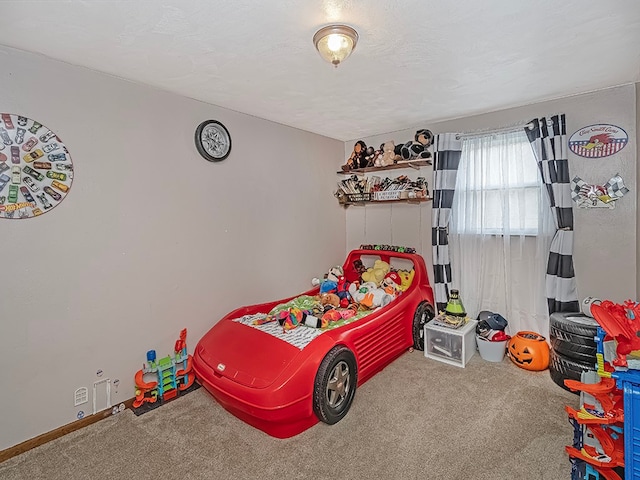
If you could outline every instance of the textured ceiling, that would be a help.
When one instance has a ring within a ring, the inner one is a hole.
[[[455,0],[131,0],[127,1],[85,0],[0,0],[0,44],[40,54],[210,103],[340,140],[351,140],[437,121],[546,100],[640,80],[640,1],[636,0]],[[346,23],[357,29],[361,38],[353,55],[337,69],[320,59],[310,40],[318,28],[332,22]]]

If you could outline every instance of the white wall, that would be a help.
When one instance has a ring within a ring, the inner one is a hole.
[[[58,207],[39,217],[22,220],[0,219],[0,243],[2,247],[2,299],[0,303],[0,335],[4,363],[0,371],[0,451],[75,420],[79,409],[91,413],[91,403],[74,409],[73,394],[77,387],[90,387],[101,378],[119,379],[119,389],[112,389],[112,401],[116,404],[134,396],[133,376],[146,360],[145,351],[155,349],[160,357],[170,353],[181,329],[188,328],[187,344],[191,352],[198,339],[223,315],[237,307],[293,295],[308,288],[312,277],[322,275],[330,266],[343,261],[345,249],[345,213],[332,196],[343,151],[343,143],[38,56],[2,47],[0,51],[0,111],[31,117],[53,130],[68,147],[76,170],[71,191]],[[233,147],[229,158],[219,163],[206,162],[194,148],[194,130],[205,119],[221,120],[231,132]]]
[[[569,152],[570,177],[577,175],[589,183],[603,184],[618,172],[631,192],[617,202],[615,210],[574,208],[574,228],[575,232],[574,261],[579,299],[590,296],[617,301],[637,298],[637,256],[637,146],[636,85],[626,85],[600,91],[512,109],[432,124],[421,124],[406,130],[364,138],[365,144],[377,147],[390,139],[399,144],[413,139],[416,129],[429,128],[434,134],[446,132],[469,132],[529,122],[532,118],[565,112],[567,124],[567,139],[581,127],[601,123],[613,124],[623,128],[629,136],[629,144],[615,156],[597,159],[583,158]],[[352,206],[347,210],[347,246],[352,247],[362,243],[394,243],[417,247],[425,258],[427,264],[431,265],[431,203],[418,205],[407,204]],[[420,170],[420,175],[427,177],[431,189],[433,178],[432,166]],[[357,139],[345,143],[344,159],[349,156]],[[412,171],[403,169],[380,173],[392,177]]]

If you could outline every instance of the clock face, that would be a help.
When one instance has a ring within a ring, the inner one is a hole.
[[[195,142],[199,153],[206,159],[214,162],[224,160],[229,154],[231,150],[231,138],[229,132],[223,124],[214,120],[208,120],[201,123],[197,128],[195,134]]]

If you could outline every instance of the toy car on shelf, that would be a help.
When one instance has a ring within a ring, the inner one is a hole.
[[[5,145],[11,145],[14,143],[13,142],[9,135],[7,131],[4,127],[0,127],[0,137]]]
[[[22,149],[26,152],[30,152],[31,149],[38,143],[38,139],[35,137],[31,137],[27,142],[22,145]]]
[[[17,146],[11,146],[11,157],[12,163],[17,165],[20,164],[20,156],[19,147]]]
[[[32,177],[36,180],[41,181],[45,179],[44,175],[28,166],[24,166],[23,168],[23,172]]]
[[[35,200],[27,188],[28,187],[22,186],[19,189],[23,196],[27,202],[30,202],[35,204]]]
[[[5,114],[4,112],[1,116],[2,118],[2,120],[6,126],[7,129],[14,129],[14,126],[10,114]]]
[[[35,192],[39,190],[39,186],[35,184],[34,180],[30,177],[24,177],[23,179],[23,183],[25,183],[29,189],[33,192]]]
[[[45,144],[42,149],[43,149],[44,153],[49,153],[58,149],[59,147],[59,145],[55,142],[53,142],[49,144]]]
[[[23,128],[18,128],[17,131],[15,138],[15,143],[20,144],[22,144],[24,140],[24,136],[26,132],[27,131]]]
[[[11,203],[17,203],[18,199],[18,186],[16,185],[10,185],[9,188],[8,202]]]
[[[56,136],[54,132],[50,131],[47,132],[39,137],[40,141],[43,143],[45,143]]]
[[[21,184],[22,177],[21,175],[21,171],[19,166],[13,166],[12,171],[12,177],[11,183],[17,185]]]
[[[50,196],[56,201],[60,201],[62,197],[59,193],[54,190],[49,186],[45,186],[44,188],[44,192],[48,194]]]
[[[354,398],[355,389],[412,347],[422,350],[424,346],[424,325],[434,317],[433,296],[422,256],[412,253],[358,249],[349,252],[343,267],[345,280],[352,283],[360,278],[359,264],[373,265],[376,259],[386,262],[393,268],[414,271],[413,279],[406,289],[390,303],[354,320],[320,329],[302,325],[285,332],[275,323],[275,332],[263,329],[251,323],[251,318],[259,317],[288,302],[320,293],[318,287],[291,298],[236,309],[217,322],[201,339],[194,352],[194,371],[200,382],[224,408],[245,422],[277,438],[287,438],[298,434],[321,421],[328,424],[337,423],[346,415]]]
[[[37,149],[31,152],[30,152],[23,156],[23,160],[28,163],[29,163],[40,158],[44,155],[44,153],[41,149]]]
[[[0,190],[1,192],[10,181],[11,179],[12,178],[7,175],[3,173],[4,174],[0,174]]]

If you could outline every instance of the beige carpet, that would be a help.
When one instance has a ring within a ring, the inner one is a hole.
[[[580,398],[554,385],[547,372],[529,372],[518,368],[507,359],[500,363],[485,362],[477,353],[464,370],[426,358],[418,351],[404,355],[360,388],[348,415],[335,426],[319,424],[300,435],[286,440],[274,439],[238,420],[221,408],[202,387],[138,418],[129,410],[20,455],[0,464],[0,479],[46,479],[50,480],[125,479],[171,480],[176,479],[358,479],[535,480],[570,479],[570,464],[563,447],[571,443],[573,434],[564,409],[565,403],[577,408]]]

